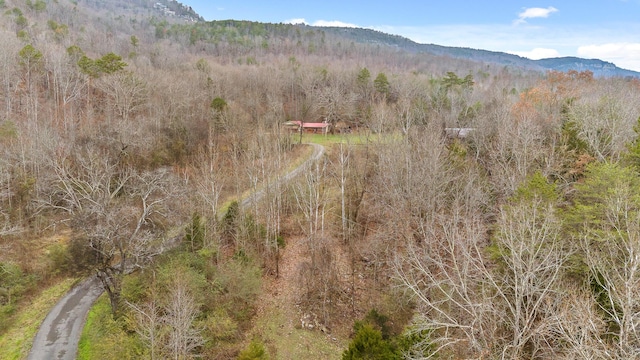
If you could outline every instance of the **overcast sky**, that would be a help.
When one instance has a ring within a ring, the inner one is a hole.
[[[312,1],[246,0],[235,1],[197,0],[183,0],[183,4],[189,5],[207,20],[245,20],[275,23],[296,23],[301,22],[311,25],[348,26],[369,28],[406,37],[416,42],[508,52],[535,59],[564,56],[577,56],[585,58],[596,58],[612,62],[623,68],[640,71],[640,0],[549,0],[545,2],[509,0],[447,0],[431,1],[409,0],[382,1],[376,0],[363,1],[337,0]]]

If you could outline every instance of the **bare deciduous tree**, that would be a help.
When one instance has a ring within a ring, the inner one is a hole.
[[[170,288],[168,301],[165,307],[165,313],[162,318],[168,329],[168,335],[165,344],[166,351],[171,358],[178,360],[196,358],[194,351],[205,342],[201,334],[201,330],[196,327],[196,320],[199,310],[194,297],[191,293],[186,279],[181,277],[181,273],[177,273],[174,278]]]
[[[207,228],[211,234],[205,237],[206,242],[210,238],[217,239],[219,238],[215,232],[218,221],[218,206],[224,182],[223,172],[217,163],[218,157],[214,154],[213,147],[210,147],[209,154],[200,154],[199,167],[194,182],[197,188],[197,196],[203,202],[204,213],[209,225]],[[209,246],[211,245],[218,246],[221,244],[215,244],[205,243],[204,246]]]
[[[88,150],[84,152],[79,151],[74,158],[55,159],[53,165],[56,175],[49,196],[44,205],[51,208],[63,210],[71,216],[71,226],[81,234],[95,257],[97,274],[109,296],[114,314],[118,313],[121,292],[122,278],[131,267],[142,264],[155,254],[163,250],[160,236],[163,226],[161,219],[165,214],[167,200],[171,197],[170,174],[163,170],[139,173],[110,159],[108,154]]]
[[[453,351],[457,348],[467,349],[456,353],[458,357],[481,357],[485,351],[496,346],[492,342],[497,331],[492,315],[492,300],[496,297],[483,282],[483,278],[488,271],[482,254],[485,241],[482,237],[483,224],[476,219],[466,219],[454,215],[453,217],[439,216],[424,229],[426,246],[410,245],[405,256],[397,258],[396,272],[403,285],[416,300],[417,306],[417,315],[414,320],[416,330],[425,330],[433,331],[436,344],[435,354],[441,351]],[[416,349],[419,354],[424,352]]]
[[[17,38],[8,32],[4,32],[0,35],[1,41],[0,46],[3,50],[0,56],[0,70],[1,84],[3,91],[4,118],[9,120],[14,110],[15,93],[17,90],[16,84],[18,81],[17,77],[18,73],[16,70],[18,62],[18,58],[17,54],[19,49],[19,43]]]
[[[411,244],[406,255],[400,258],[396,268],[399,279],[416,299],[419,309],[416,321],[416,329],[433,331],[432,340],[438,345],[435,353],[442,352],[458,357],[491,357],[512,358],[548,356],[551,350],[549,344],[551,337],[548,323],[542,321],[551,311],[551,305],[563,295],[559,290],[559,280],[570,252],[561,251],[560,228],[550,201],[536,195],[531,198],[518,199],[500,210],[492,251],[496,263],[487,258],[486,230],[480,215],[471,208],[454,206],[451,213],[435,215],[435,220],[423,222],[420,232],[424,237],[420,246]]]
[[[539,321],[552,311],[548,305],[563,294],[558,285],[564,270],[566,262],[571,253],[563,249],[561,245],[559,222],[554,213],[554,204],[548,204],[536,197],[520,202],[502,210],[498,222],[498,232],[494,244],[499,252],[498,268],[487,274],[487,281],[498,296],[493,303],[498,304],[504,313],[499,322],[507,329],[504,353],[508,358],[532,357],[549,354],[549,335],[546,323]]]
[[[79,100],[86,94],[85,88],[87,84],[82,75],[79,71],[75,62],[76,58],[70,54],[69,50],[60,49],[56,47],[47,47],[45,55],[48,60],[47,67],[50,70],[53,84],[53,91],[56,121],[61,124],[65,133],[70,135],[69,138],[73,140],[78,122],[77,117],[81,111],[74,105],[79,104]]]
[[[602,335],[606,330],[606,324],[593,300],[592,295],[582,290],[574,289],[569,284],[560,303],[555,307],[555,311],[545,320],[549,326],[550,334],[555,338],[551,339],[557,350],[553,357],[563,359],[619,359],[615,351],[606,342]]]
[[[138,305],[128,302],[126,303],[134,312],[135,330],[143,341],[148,347],[150,351],[150,356],[151,360],[158,358],[159,348],[161,342],[163,321],[162,316],[162,308],[160,307],[156,298],[153,296],[148,301],[140,305]]]
[[[294,189],[296,202],[299,209],[303,215],[306,223],[303,227],[310,243],[310,248],[314,247],[314,243],[318,236],[317,232],[320,231],[320,238],[324,237],[324,224],[325,208],[327,200],[324,190],[325,173],[326,167],[323,161],[311,164],[305,171],[304,175]]]
[[[141,110],[146,106],[148,98],[147,86],[144,80],[134,73],[127,71],[120,71],[104,76],[98,79],[96,86],[106,93],[109,97],[109,107],[120,117],[126,120],[132,115]]]

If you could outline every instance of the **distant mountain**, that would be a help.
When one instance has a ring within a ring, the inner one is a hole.
[[[553,70],[565,72],[571,70],[593,72],[594,76],[603,77],[640,77],[640,72],[620,68],[612,63],[596,59],[586,59],[575,57],[566,57],[532,60],[516,55],[500,52],[469,48],[453,47],[431,44],[420,44],[401,36],[388,34],[375,30],[359,28],[327,27],[319,27],[307,26],[310,28],[345,37],[355,42],[389,46],[415,53],[424,53],[503,65],[521,67],[527,69],[544,71]]]
[[[631,77],[640,77],[640,72],[620,68],[612,63],[597,59],[586,59],[575,57],[562,57],[560,58],[551,58],[538,60],[534,61],[544,68],[562,71],[567,71],[572,70],[583,71],[588,70],[593,72],[597,76],[604,76],[608,77],[612,76]]]

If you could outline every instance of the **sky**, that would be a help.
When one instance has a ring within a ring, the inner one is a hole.
[[[622,68],[640,71],[640,0],[535,0],[531,1],[509,0],[397,0],[389,1],[371,0],[367,1],[333,0],[316,1],[260,0],[181,0],[183,4],[190,6],[207,21],[232,19],[274,23],[302,23],[318,26],[343,26],[367,28],[405,37],[419,43],[472,48],[511,53],[534,59],[567,56],[572,56],[609,61]]]

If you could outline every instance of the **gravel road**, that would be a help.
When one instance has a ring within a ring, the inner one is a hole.
[[[321,158],[325,151],[324,146],[314,143],[310,143],[306,145],[312,146],[314,150],[310,158],[290,172],[284,175],[279,181],[284,182],[289,181],[299,175],[302,171],[306,169],[308,165],[317,161]],[[242,209],[246,209],[249,205],[260,200],[265,195],[265,189],[261,189],[251,194],[242,200],[239,205]]]

